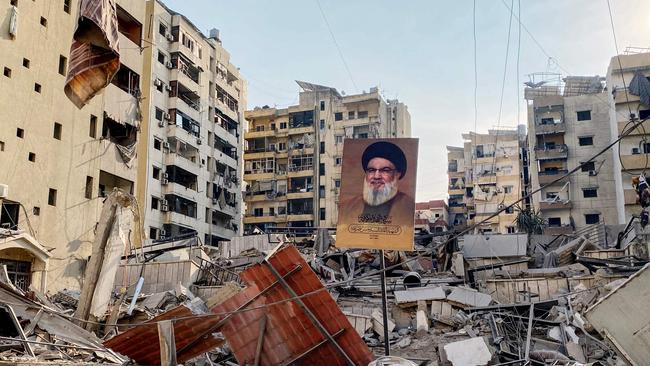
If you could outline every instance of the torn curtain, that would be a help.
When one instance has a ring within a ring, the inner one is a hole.
[[[120,67],[117,17],[115,0],[81,0],[79,17],[77,27],[74,34],[70,53],[68,73],[64,90],[69,99],[80,109],[93,97],[109,84]]]

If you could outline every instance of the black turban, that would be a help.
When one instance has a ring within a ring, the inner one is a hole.
[[[403,152],[399,147],[392,143],[384,141],[379,141],[368,146],[365,150],[362,156],[362,162],[363,168],[365,171],[370,160],[377,157],[386,159],[392,162],[400,173],[399,179],[402,179],[407,169],[407,163],[406,158]]]

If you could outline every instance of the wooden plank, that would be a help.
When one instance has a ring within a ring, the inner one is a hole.
[[[176,353],[176,349],[173,325],[171,320],[165,320],[157,323],[158,327],[158,332],[160,348],[161,366],[177,366]]]

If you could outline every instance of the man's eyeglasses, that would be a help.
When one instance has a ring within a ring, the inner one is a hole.
[[[393,174],[396,170],[397,169],[385,168],[377,169],[373,168],[369,168],[365,171],[367,175],[373,175],[378,172],[383,176],[389,176]]]

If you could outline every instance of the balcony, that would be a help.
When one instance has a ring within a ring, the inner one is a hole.
[[[109,84],[105,89],[104,93],[105,103],[104,101],[105,112],[110,118],[121,123],[127,123],[133,126],[138,126],[140,120],[139,113],[140,109],[138,101],[134,96],[124,91],[114,84]]]
[[[312,126],[303,127],[301,126],[302,127],[289,128],[288,133],[289,135],[293,135],[309,133],[313,133],[314,131],[314,127]]]
[[[462,195],[465,193],[465,189],[464,188],[452,187],[450,186],[448,190],[448,194],[451,195]]]
[[[638,205],[638,202],[636,190],[632,189],[625,189],[624,192],[624,199],[625,205]]]
[[[307,192],[293,192],[287,193],[287,199],[295,199],[312,198],[314,197],[314,193],[313,191],[309,191]]]
[[[246,224],[272,223],[282,222],[286,222],[286,215],[265,215],[259,216],[249,215],[245,215],[243,219],[243,223]]]
[[[271,137],[275,135],[277,130],[273,129],[263,129],[265,130],[257,131],[246,131],[244,135],[245,139],[249,139],[265,137]]]
[[[314,215],[310,213],[299,213],[295,214],[288,214],[287,217],[287,221],[291,222],[292,221],[313,221],[314,219]]]
[[[201,170],[201,165],[186,158],[181,155],[176,153],[171,152],[164,154],[164,164],[167,166],[177,166],[184,170],[192,173],[198,175]]]
[[[650,120],[646,120],[638,126],[632,130],[627,136],[643,135],[650,131]],[[621,136],[623,132],[629,130],[632,124],[626,121],[624,122],[618,122],[617,127],[618,125],[618,135]],[[644,131],[645,128],[645,133]]]
[[[466,207],[462,206],[450,206],[449,208],[449,212],[452,213],[458,214],[465,213],[466,209]]]
[[[618,87],[616,87],[612,92],[615,103],[626,103],[629,101],[630,103],[635,102],[639,102],[641,97],[630,94],[628,88]]]
[[[621,157],[622,169],[627,171],[634,170],[641,170],[645,169],[650,166],[650,154],[637,154],[633,155],[622,155]]]
[[[539,204],[539,209],[543,211],[554,210],[572,209],[572,202],[570,201],[562,202],[564,201],[549,202],[541,201]]]
[[[244,153],[244,160],[259,159],[267,158],[271,158],[275,157],[276,153],[276,149],[272,149],[268,147],[264,148],[260,148],[245,150]]]
[[[169,211],[164,213],[164,218],[163,220],[164,224],[175,224],[181,226],[193,228],[197,227],[197,219],[193,217],[184,215],[183,214],[171,211]]]
[[[543,171],[538,173],[539,184],[542,185],[548,184],[552,182],[560,176],[567,173],[569,171],[567,170],[557,170],[555,171]],[[559,181],[562,182],[563,180]]]
[[[168,182],[162,190],[163,194],[173,194],[188,200],[196,202],[198,198],[199,193],[195,190],[186,187],[180,184],[172,182]]]
[[[536,160],[548,160],[567,159],[568,155],[568,148],[566,144],[561,144],[554,147],[535,147]]]
[[[563,122],[559,123],[545,124],[539,124],[535,125],[535,135],[543,135],[554,134],[565,133],[566,131],[566,124]]]
[[[257,170],[245,171],[244,174],[244,180],[248,181],[263,180],[269,180],[273,179],[275,174],[274,173],[272,169],[255,169]]]
[[[126,165],[118,148],[117,149],[117,144],[107,139],[100,139],[100,146],[99,155],[101,169],[107,172],[130,181],[133,182],[136,180],[136,176],[137,170],[134,168],[130,168]]]
[[[288,173],[288,177],[293,178],[298,177],[302,177],[313,176],[314,174],[313,166],[309,165],[305,165],[307,166],[303,166],[291,167]]]

